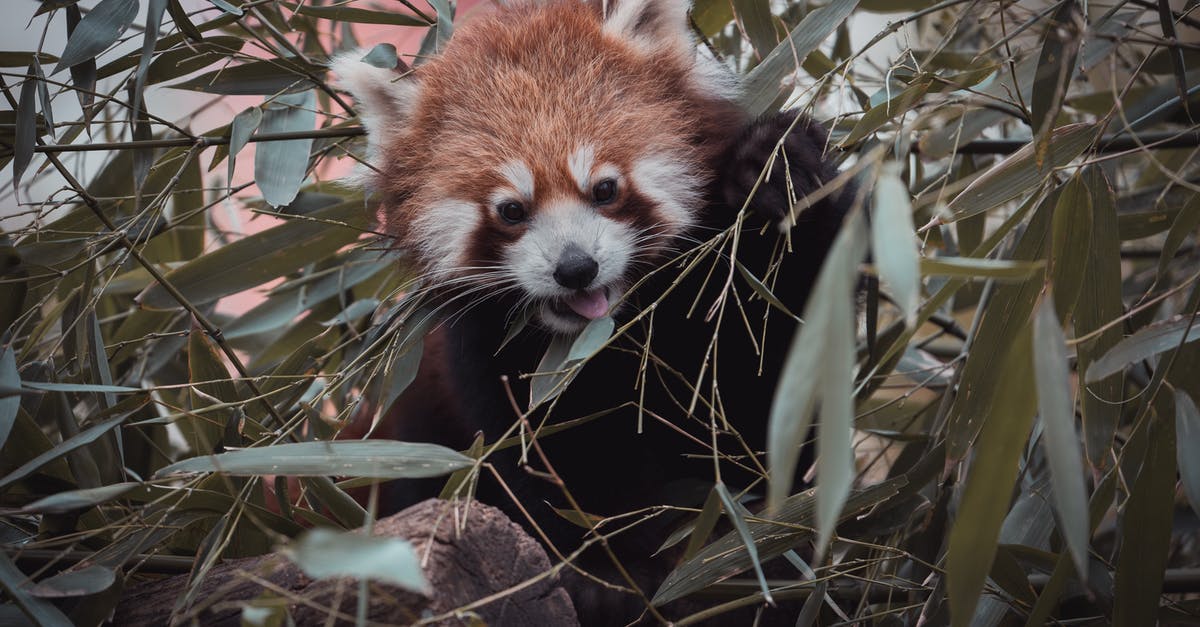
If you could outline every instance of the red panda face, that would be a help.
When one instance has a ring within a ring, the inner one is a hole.
[[[715,72],[698,57],[687,30],[686,0],[628,1],[616,4],[605,18],[598,8],[576,0],[557,0],[508,8],[460,27],[444,53],[406,78],[358,61],[363,53],[338,59],[334,68],[355,95],[370,137],[371,160],[380,173],[373,182],[382,198],[381,222],[426,273],[426,283],[460,288],[465,301],[512,291],[536,313],[536,319],[551,332],[572,332],[609,313],[628,287],[670,249],[673,238],[691,229],[705,201],[703,192],[712,174],[710,164],[734,110]]]

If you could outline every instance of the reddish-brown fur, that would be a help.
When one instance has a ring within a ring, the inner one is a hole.
[[[575,1],[509,7],[474,19],[459,28],[445,53],[415,71],[423,90],[406,132],[384,142],[377,185],[384,201],[382,218],[386,231],[408,244],[414,215],[438,200],[451,196],[477,204],[481,224],[492,226],[476,233],[474,257],[494,258],[495,249],[516,236],[489,207],[488,195],[504,182],[495,169],[510,160],[520,159],[531,167],[540,198],[581,194],[566,167],[568,156],[582,144],[594,143],[598,159],[628,171],[633,159],[644,154],[648,145],[692,163],[706,178],[711,176],[711,161],[726,147],[713,139],[729,137],[727,130],[741,123],[741,114],[729,102],[718,99],[693,82],[691,52],[668,47],[649,53],[603,31],[598,7]],[[656,220],[642,212],[628,212],[627,220],[648,225]]]

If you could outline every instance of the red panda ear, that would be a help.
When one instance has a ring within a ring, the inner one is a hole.
[[[688,18],[689,0],[620,0],[614,5],[614,0],[607,0],[607,13],[604,26],[605,32],[629,40],[639,47],[648,50],[671,47],[684,51],[691,51],[696,46],[690,31]]]
[[[420,84],[415,77],[403,75],[395,70],[377,66],[364,60],[367,50],[354,50],[336,55],[331,62],[331,68],[338,77],[338,84],[354,96],[357,114],[367,131],[369,144],[373,151],[390,137],[404,131],[420,92]]]

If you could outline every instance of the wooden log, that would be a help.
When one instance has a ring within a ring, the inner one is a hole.
[[[461,617],[449,616],[433,624],[442,625],[469,625],[472,613],[491,626],[513,625],[566,626],[579,624],[571,600],[556,578],[548,577],[527,584],[552,568],[542,546],[496,508],[477,503],[472,504],[462,531],[457,530],[448,502],[430,499],[375,523],[373,534],[408,539],[422,555],[429,550],[423,568],[432,590],[430,598],[372,581],[368,587],[368,618],[372,623],[407,624],[470,607]],[[117,625],[197,624],[235,627],[241,624],[242,608],[272,596],[286,608],[297,625],[354,624],[359,585],[354,579],[312,580],[279,553],[258,557],[229,560],[213,568],[201,583],[189,606],[175,610],[188,587],[188,576],[184,575],[138,583],[125,592],[112,621]],[[477,606],[470,605],[517,585],[521,588]]]

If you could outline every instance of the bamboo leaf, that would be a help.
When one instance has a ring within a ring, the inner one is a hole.
[[[1086,262],[1087,268],[1075,313],[1074,327],[1077,335],[1089,334],[1125,313],[1122,301],[1120,245],[1116,227],[1118,219],[1114,194],[1101,168],[1088,168],[1083,175],[1092,198],[1092,241]],[[1080,396],[1084,430],[1085,449],[1092,464],[1098,467],[1107,466],[1108,455],[1122,407],[1109,401],[1120,397],[1123,386],[1123,375],[1118,373],[1093,383],[1080,382]],[[1076,348],[1078,357],[1077,372],[1086,373],[1097,359],[1121,340],[1121,328],[1114,325],[1090,341],[1079,344]]]
[[[1076,175],[1064,186],[1054,210],[1052,229],[1051,266],[1051,278],[1054,288],[1055,304],[1058,320],[1070,320],[1083,287],[1083,280],[1088,267],[1087,262],[1092,235],[1092,205],[1090,192],[1081,175]]]
[[[48,463],[80,448],[90,444],[123,422],[128,414],[123,414],[92,426],[65,440],[51,449],[37,456],[11,472],[0,480],[0,490],[26,477]]]
[[[581,360],[591,356],[603,347],[611,336],[615,327],[615,321],[609,316],[605,316],[590,321],[579,334],[572,343],[566,359],[567,362]]]
[[[940,276],[966,278],[988,278],[1000,281],[1022,281],[1030,278],[1045,267],[1045,261],[1020,261],[965,257],[939,257],[937,258],[921,258],[919,263],[921,274],[928,276]]]
[[[79,23],[69,38],[56,66],[52,73],[56,73],[64,69],[93,59],[116,41],[133,22],[137,15],[139,7],[139,0],[101,0]]]
[[[737,507],[732,497],[723,483],[718,482],[714,487],[735,530],[748,556],[757,576],[764,601],[768,604],[774,603],[771,593],[764,575],[755,543],[745,520],[742,516],[741,509]]]
[[[872,243],[875,264],[883,281],[889,285],[907,324],[910,328],[914,326],[921,298],[921,288],[917,244],[912,216],[911,200],[907,185],[900,178],[900,163],[890,162],[884,165],[876,182],[874,193],[873,213],[871,217]]]
[[[286,206],[294,200],[306,176],[313,139],[290,139],[259,142],[255,155],[255,181],[269,204],[275,207]],[[279,96],[271,103],[266,104],[259,130],[262,134],[279,133],[312,130],[316,123],[315,98],[311,90],[300,94],[287,94]]]
[[[658,606],[683,597],[751,568],[753,563],[742,539],[737,531],[731,531],[686,560],[667,576],[650,602]],[[748,523],[747,527],[761,561],[769,561],[812,537],[808,530],[816,525],[816,489],[811,489],[787,498],[766,521]],[[896,477],[864,489],[853,491],[847,500],[842,517],[851,517],[875,505],[893,497],[908,483],[905,477]]]
[[[1017,476],[1018,464],[1035,412],[1035,401],[1029,390],[1033,389],[1029,328],[1027,324],[1017,335],[1007,358],[994,373],[999,380],[994,409],[985,419],[976,452],[962,490],[962,501],[948,539],[946,578],[952,623],[955,627],[969,624],[978,603],[996,551],[999,533],[1009,507],[1011,488]]]
[[[167,7],[167,0],[148,0],[146,27],[144,32],[142,49],[135,76],[135,86],[133,92],[132,101],[135,107],[142,101],[143,90],[146,83],[146,76],[158,38],[162,19]],[[136,107],[133,112],[134,118],[138,115]]]
[[[1193,193],[1185,205],[1178,213],[1172,223],[1162,246],[1157,273],[1157,280],[1161,282],[1166,279],[1171,262],[1186,238],[1200,227],[1200,193]]]
[[[831,430],[851,423],[842,412],[842,399],[832,398],[845,390],[844,385],[852,375],[842,353],[853,350],[854,293],[858,264],[865,255],[865,227],[860,213],[855,213],[847,219],[823,266],[804,314],[805,323],[794,336],[776,388],[768,424],[768,458],[771,481],[769,488],[769,502],[776,508],[790,491],[800,449],[806,439],[814,408],[820,403],[828,403],[822,422],[827,420],[834,440],[825,443],[823,431],[818,438],[819,455],[829,454],[830,484],[822,512],[826,523],[833,505],[844,497],[845,469],[840,467],[845,458],[841,450],[827,450],[825,446],[838,447],[845,441]],[[851,324],[849,346],[844,336],[845,324]],[[834,353],[838,353],[836,367],[828,361]],[[822,533],[831,533],[832,529],[822,527]],[[845,365],[846,372],[838,370]]]
[[[975,315],[982,316],[960,378],[959,390],[954,399],[946,425],[947,453],[950,459],[962,459],[989,417],[997,415],[996,405],[1003,400],[997,390],[1000,380],[995,376],[997,364],[1005,363],[1006,356],[1027,323],[1041,292],[1044,283],[1037,274],[1026,281],[998,286],[985,309]],[[1057,190],[1039,204],[1011,256],[1015,260],[1029,262],[1043,258],[1049,245],[1052,210],[1057,201]]]
[[[32,514],[38,513],[47,514],[60,514],[92,507],[123,496],[141,485],[134,482],[126,482],[95,488],[63,491],[37,500],[21,508],[21,513]]]
[[[387,440],[304,442],[252,448],[182,460],[157,472],[156,477],[185,473],[216,472],[238,476],[279,475],[311,477],[340,476],[370,477],[383,479],[439,477],[472,465],[474,460],[448,448],[433,444],[400,442]]]
[[[1082,40],[1079,25],[1084,19],[1076,0],[1065,0],[1046,24],[1045,35],[1032,85],[1031,106],[1031,125],[1037,136],[1037,163],[1041,164],[1048,149],[1052,129],[1066,95],[1070,82],[1076,71],[1075,60]]]
[[[686,561],[695,555],[704,545],[714,528],[722,510],[723,497],[713,486],[691,530],[689,540],[681,560]]]
[[[568,382],[569,373],[564,370],[567,366],[569,354],[575,339],[568,335],[557,334],[554,335],[534,372],[530,381],[530,409],[534,408],[553,399],[559,395]]]
[[[425,595],[431,594],[431,588],[423,573],[419,556],[410,542],[398,538],[367,536],[353,532],[337,532],[326,529],[312,529],[284,549],[283,553],[313,579],[335,579],[345,577],[382,581]]]
[[[1089,532],[1087,494],[1083,474],[1084,470],[1075,425],[1069,366],[1064,335],[1049,298],[1043,298],[1034,317],[1033,342],[1033,358],[1036,377],[1039,415],[1043,428],[1042,444],[1045,455],[1049,462],[1055,508],[1058,514],[1059,529],[1075,562],[1076,571],[1086,583]]]
[[[28,578],[16,566],[6,552],[0,552],[0,586],[11,600],[37,625],[44,627],[72,627],[73,623],[57,608],[49,602],[30,595],[25,588]]]
[[[1156,613],[1159,603],[1171,540],[1176,476],[1176,451],[1175,422],[1168,416],[1160,416],[1156,420],[1148,421],[1148,442],[1141,465],[1124,505],[1120,522],[1120,552],[1117,558],[1115,574],[1113,624],[1132,627],[1157,625]]]
[[[1050,148],[1042,165],[1037,164],[1033,143],[1028,144],[988,170],[964,189],[946,208],[953,216],[949,221],[955,221],[984,212],[1036,190],[1049,176],[1053,169],[1066,165],[1084,152],[1095,140],[1099,131],[1092,124],[1080,123],[1056,128],[1051,133]]]
[[[251,136],[259,127],[263,118],[262,108],[256,106],[247,108],[235,116],[230,126],[230,139],[228,149],[227,185],[232,187],[234,178],[236,156],[247,144]]]
[[[801,62],[825,40],[851,13],[858,4],[858,0],[834,0],[810,13],[791,31],[788,37],[773,49],[743,80],[743,92],[740,101],[742,106],[752,115],[760,115],[768,110],[784,90],[784,79],[800,69],[797,64]]]
[[[1177,455],[1180,478],[1184,493],[1194,512],[1200,515],[1200,459],[1195,455],[1195,451],[1200,451],[1200,410],[1187,392],[1177,389],[1175,393],[1175,424],[1177,444]]]
[[[112,569],[98,565],[92,565],[81,569],[63,572],[43,580],[29,588],[29,594],[41,598],[71,598],[96,594],[112,587],[116,580],[116,575]]]
[[[329,69],[323,66],[305,63],[297,59],[284,59],[253,61],[213,71],[170,86],[175,89],[182,89],[222,95],[253,95],[270,96],[275,94],[304,92],[313,88],[313,77],[320,78]]]
[[[1086,382],[1091,384],[1121,371],[1130,364],[1146,359],[1184,343],[1190,342],[1200,339],[1200,324],[1189,316],[1177,316],[1171,320],[1146,326],[1122,340],[1100,358],[1090,365],[1086,372]]]
[[[300,266],[323,259],[357,239],[368,218],[360,203],[349,202],[337,205],[313,213],[306,219],[292,219],[280,225],[230,243],[167,273],[165,279],[194,304],[205,304],[258,285],[293,271]],[[144,308],[163,309],[179,306],[176,300],[160,285],[154,284],[140,294],[137,300]]]
[[[328,6],[316,6],[286,2],[280,3],[291,8],[300,15],[339,22],[345,22],[403,26],[430,26],[430,24],[421,18],[393,11],[375,11],[342,5]]]
[[[37,89],[36,70],[32,63],[27,70],[25,81],[22,85],[19,96],[13,148],[13,190],[18,191],[21,177],[32,161],[38,135],[37,114]]]
[[[765,58],[777,45],[778,39],[769,0],[732,0],[735,18],[744,30],[759,59]]]
[[[18,371],[13,348],[9,345],[0,345],[0,389],[19,391],[22,383]],[[0,395],[0,451],[4,447],[15,423],[21,400],[19,394]]]

